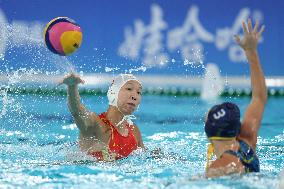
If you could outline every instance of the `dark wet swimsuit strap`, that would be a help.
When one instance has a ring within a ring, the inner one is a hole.
[[[225,151],[223,154],[226,154],[224,153],[229,154],[235,156],[239,158],[240,158],[240,156],[238,152],[236,151],[230,150]]]
[[[241,159],[242,161],[243,157],[240,151],[241,151],[242,147],[247,143],[245,143],[241,140],[239,140],[239,145],[240,145],[239,149],[235,151],[233,150],[228,150],[223,153],[223,154],[227,153],[225,154],[229,154],[237,157]]]
[[[234,156],[240,159],[240,160],[245,167],[245,171],[248,172],[253,172],[251,171],[257,172],[259,171],[259,167],[256,171],[254,166],[255,164],[254,159],[255,161],[255,157],[254,155],[248,156],[244,154],[243,154],[245,149],[245,152],[249,153],[250,149],[249,152],[245,147],[246,144],[248,148],[250,148],[245,142],[241,141],[239,141],[240,143],[240,149],[236,151],[232,150],[228,150],[223,153],[224,154],[229,154]],[[254,153],[255,152],[250,152],[250,153]]]

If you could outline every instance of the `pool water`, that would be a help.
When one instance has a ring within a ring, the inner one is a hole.
[[[279,180],[278,176],[284,165],[284,112],[282,108],[284,104],[284,98],[269,98],[259,134],[257,152],[259,156],[261,165],[261,173],[228,176],[216,179],[207,179],[203,178],[207,146],[207,142],[203,127],[205,114],[212,104],[203,101],[198,97],[184,97],[149,95],[144,95],[139,110],[134,113],[137,118],[134,122],[140,127],[145,146],[149,149],[146,153],[138,150],[129,157],[118,161],[105,163],[97,162],[92,158],[80,152],[77,146],[78,131],[67,108],[66,96],[53,95],[9,94],[5,97],[2,93],[0,107],[0,146],[1,150],[0,167],[0,188],[132,188],[219,188],[278,188]],[[82,96],[82,101],[89,109],[98,113],[105,111],[107,107],[107,100],[105,96]],[[247,96],[239,98],[221,98],[216,102],[229,101],[237,103],[243,113],[250,100]],[[153,157],[150,151],[159,148],[163,151],[161,157]]]

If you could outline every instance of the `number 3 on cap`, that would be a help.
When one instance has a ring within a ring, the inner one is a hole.
[[[223,109],[222,109],[216,113],[213,114],[214,119],[220,119],[220,118],[225,116],[226,114],[225,110]]]

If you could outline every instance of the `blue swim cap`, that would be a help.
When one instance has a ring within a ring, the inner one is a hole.
[[[208,138],[208,139],[217,140],[229,140],[235,137],[239,134],[241,125],[240,118],[240,111],[237,105],[229,102],[226,102],[221,104],[213,106],[209,111],[205,125],[205,131]]]

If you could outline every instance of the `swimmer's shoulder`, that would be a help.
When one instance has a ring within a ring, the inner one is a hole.
[[[98,132],[104,133],[108,132],[111,128],[105,123],[102,120],[97,113],[93,112],[90,112],[90,113],[89,117],[90,115],[89,121],[88,126],[97,132],[100,131]]]

